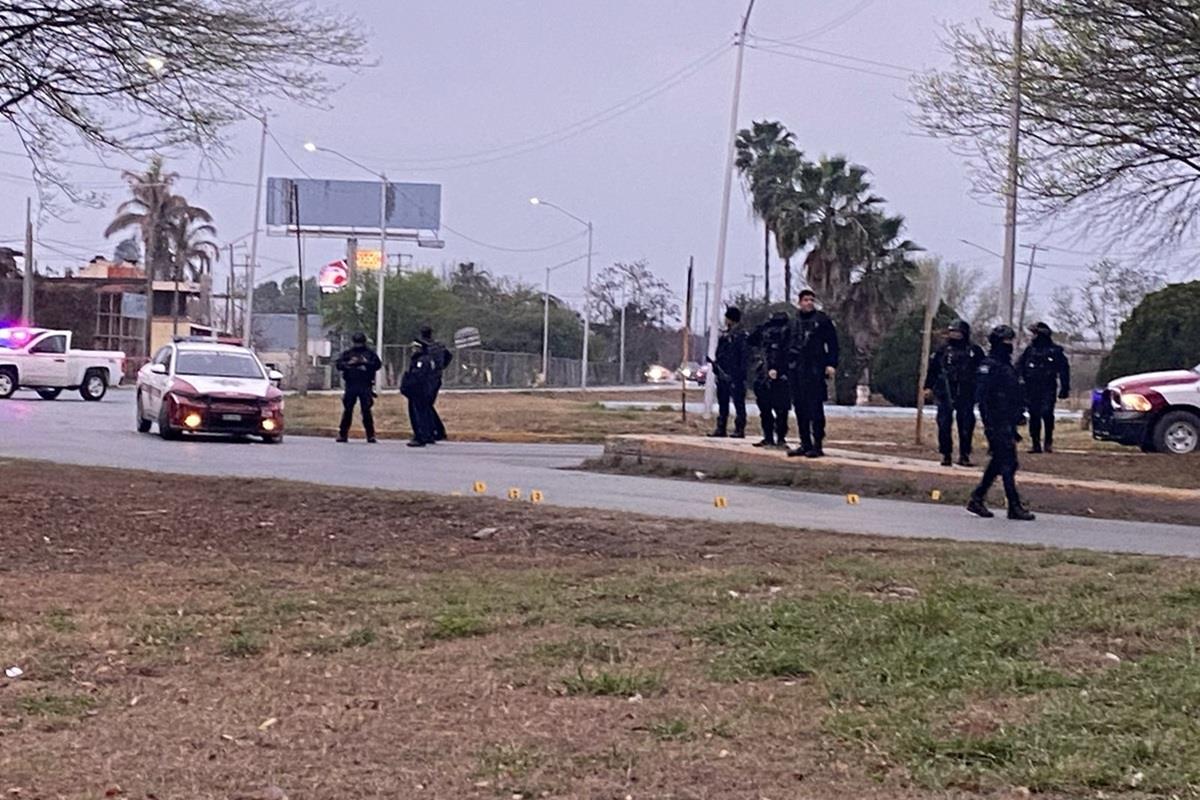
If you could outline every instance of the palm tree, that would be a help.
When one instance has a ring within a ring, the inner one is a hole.
[[[211,272],[212,264],[219,259],[219,247],[213,239],[217,233],[210,213],[204,209],[190,205],[183,197],[177,195],[172,198],[170,213],[170,247],[172,258],[174,279],[179,280],[186,276],[197,283],[202,276]]]
[[[173,211],[172,185],[178,177],[176,173],[163,173],[163,158],[156,156],[143,174],[123,170],[122,177],[129,186],[132,197],[119,206],[115,217],[103,234],[107,237],[130,228],[138,229],[145,248],[145,268],[149,274],[159,278],[168,278],[172,270],[171,247],[171,222]]]
[[[779,245],[778,238],[778,225],[782,206],[794,195],[793,178],[803,159],[803,155],[795,146],[794,135],[777,121],[755,121],[750,129],[739,130],[736,142],[736,165],[751,196],[753,214],[764,222],[764,281],[765,301],[770,302],[770,236],[775,234],[782,257],[788,248]],[[789,275],[785,271],[785,284]],[[797,251],[791,249],[789,256]]]

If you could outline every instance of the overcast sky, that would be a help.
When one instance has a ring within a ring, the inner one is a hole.
[[[596,268],[616,260],[646,259],[654,270],[681,288],[688,257],[695,256],[699,282],[713,275],[734,57],[731,41],[745,0],[439,0],[323,0],[358,16],[367,30],[378,67],[351,75],[326,108],[274,107],[267,161],[268,176],[301,176],[287,156],[316,177],[357,179],[370,177],[335,158],[302,150],[307,139],[335,147],[394,179],[443,183],[443,251],[400,247],[433,266],[471,259],[493,272],[540,284],[544,268],[585,252],[583,238],[538,252],[507,252],[551,245],[573,235],[577,223],[527,200],[540,195],[595,223]],[[889,211],[907,217],[907,236],[945,259],[999,273],[999,260],[961,242],[963,238],[999,252],[1002,247],[1003,210],[971,197],[966,166],[944,143],[923,137],[911,126],[907,82],[897,68],[838,59],[821,51],[918,70],[947,62],[937,40],[943,22],[991,17],[988,0],[758,0],[751,31],[810,49],[789,49],[795,58],[749,48],[739,124],[775,117],[792,129],[807,155],[843,154],[868,167]],[[251,230],[259,127],[249,120],[232,131],[232,152],[215,173],[228,184],[187,178],[178,187],[195,203],[212,210],[223,241],[241,237]],[[58,268],[113,249],[101,234],[122,194],[115,168],[71,167],[77,180],[112,197],[107,210],[74,209],[67,220],[46,220],[39,229],[39,261]],[[748,273],[761,274],[761,234],[739,185],[735,190],[726,280],[749,287]],[[21,237],[29,168],[19,155],[0,154],[0,174],[8,189],[0,197],[0,240]],[[294,243],[265,239],[260,277],[281,279],[294,269]],[[555,291],[576,300],[583,290],[583,262],[555,272]],[[308,270],[343,254],[342,242],[314,240],[307,245]],[[1022,239],[1083,251],[1099,247],[1066,234],[1023,233]],[[1037,272],[1035,291],[1070,283],[1082,274],[1063,266]],[[578,133],[579,123],[636,96],[644,103]],[[193,156],[171,158],[168,167],[193,177],[202,171]],[[1088,255],[1055,251],[1046,260],[1065,265],[1086,263]],[[17,153],[14,139],[0,126],[0,152]]]

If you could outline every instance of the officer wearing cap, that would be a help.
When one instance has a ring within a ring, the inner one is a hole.
[[[745,384],[749,363],[749,351],[746,332],[741,325],[741,310],[735,306],[729,306],[725,313],[725,328],[718,341],[715,359],[709,359],[717,379],[718,417],[716,427],[709,437],[724,437],[728,435],[729,404],[733,403],[735,414],[733,438],[743,438],[747,419],[745,404],[746,388]]]
[[[1025,389],[1025,400],[1030,416],[1029,429],[1031,441],[1031,453],[1052,452],[1055,421],[1055,407],[1057,399],[1066,399],[1070,393],[1070,371],[1069,362],[1062,347],[1053,341],[1051,328],[1044,322],[1038,322],[1028,328],[1034,338],[1022,354],[1018,364],[1019,373]]]
[[[942,456],[942,466],[951,466],[953,451],[953,432],[956,420],[959,439],[959,465],[971,467],[972,440],[976,422],[975,411],[976,374],[984,359],[984,351],[970,340],[971,331],[968,323],[960,319],[952,322],[947,329],[945,342],[930,358],[924,390],[927,398],[936,399],[939,450]]]
[[[980,483],[972,494],[966,509],[983,518],[995,517],[985,504],[987,493],[997,477],[1001,478],[1007,502],[1007,515],[1010,520],[1030,521],[1036,517],[1023,506],[1014,478],[1019,467],[1016,446],[1020,438],[1016,428],[1023,418],[1024,405],[1019,377],[1012,361],[1015,332],[1008,325],[999,325],[989,333],[990,351],[978,369],[977,386],[977,400],[989,447],[990,458]]]
[[[359,332],[352,335],[352,347],[341,353],[335,365],[342,375],[344,388],[342,401],[344,410],[340,422],[337,442],[343,443],[347,441],[355,406],[360,405],[365,432],[368,443],[376,443],[375,430],[372,409],[374,401],[374,381],[382,363],[375,351],[368,347],[365,334]]]

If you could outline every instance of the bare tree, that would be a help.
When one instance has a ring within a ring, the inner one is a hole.
[[[118,153],[142,157],[181,146],[196,147],[208,152],[221,149],[223,128],[273,98],[308,103],[320,101],[332,87],[326,72],[328,67],[358,67],[364,64],[364,41],[353,18],[289,0],[0,0],[0,115],[23,144],[41,186],[63,188],[73,200],[82,199],[58,164],[63,149],[80,143],[99,153]]]
[[[631,262],[618,262],[600,271],[593,281],[589,305],[594,316],[606,321],[618,320],[623,302],[627,313],[632,318],[661,326],[678,319],[680,309],[670,286],[649,269],[646,260]]]
[[[1164,276],[1155,270],[1139,265],[1125,266],[1110,260],[1104,260],[1090,266],[1088,279],[1076,288],[1061,287],[1053,293],[1051,314],[1055,324],[1070,340],[1096,342],[1102,350],[1108,350],[1114,342],[1122,324],[1146,295],[1162,287],[1165,282]]]
[[[1026,27],[1021,89],[1023,103],[1020,187],[1026,207],[1033,214],[1061,213],[1088,220],[1089,232],[1131,238],[1147,245],[1179,240],[1194,230],[1200,211],[1200,97],[1200,60],[1196,56],[1197,0],[1026,0]],[[1008,33],[978,24],[949,26],[944,44],[954,58],[954,67],[919,78],[913,87],[920,109],[915,120],[931,135],[951,139],[976,167],[977,189],[993,195],[1002,191],[1011,91],[1012,38]]]

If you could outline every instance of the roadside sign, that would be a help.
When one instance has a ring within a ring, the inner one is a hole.
[[[464,349],[482,346],[480,334],[477,328],[473,327],[464,327],[455,332],[454,338],[454,342],[456,349]]]
[[[338,292],[349,283],[349,271],[345,260],[336,260],[323,266],[318,275],[318,285],[321,292],[326,294]]]
[[[358,249],[356,252],[356,265],[358,269],[366,271],[376,271],[380,269],[381,259],[381,253],[379,249]]]

